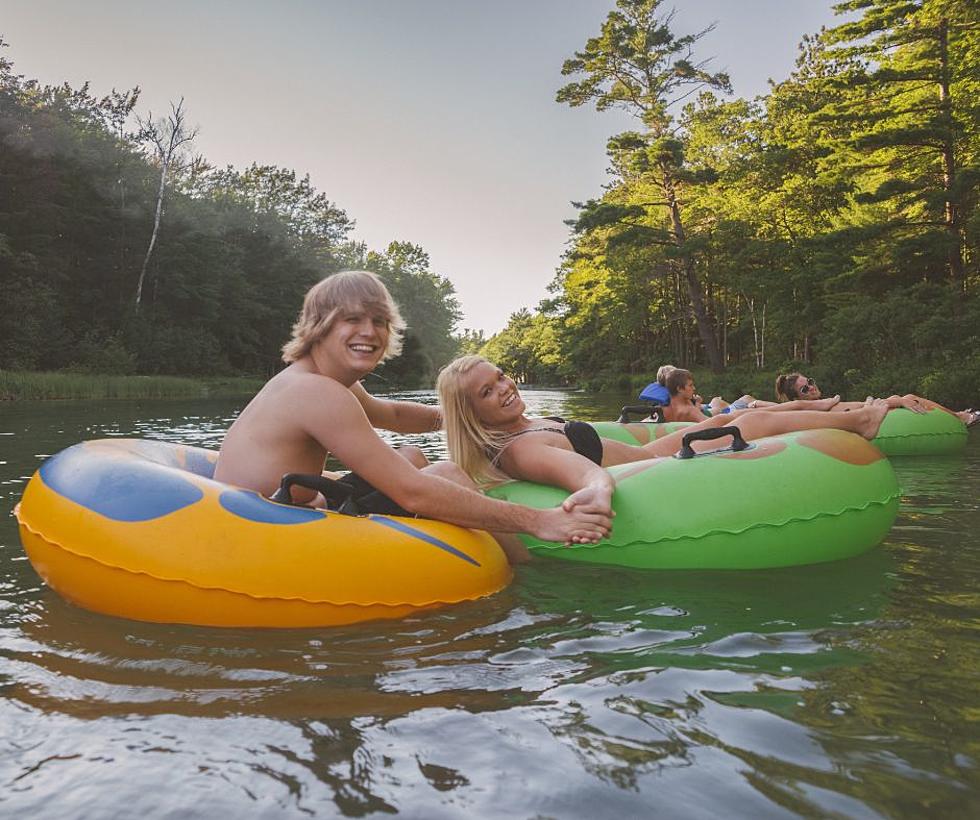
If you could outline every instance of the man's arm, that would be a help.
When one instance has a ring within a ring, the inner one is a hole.
[[[386,400],[380,399],[369,394],[359,381],[349,389],[361,405],[372,426],[401,433],[413,433],[430,432],[440,429],[443,425],[441,409],[438,405],[425,405],[417,402]]]
[[[507,532],[526,532],[548,541],[565,542],[595,542],[606,536],[610,527],[609,516],[578,509],[568,511],[561,508],[538,510],[489,498],[445,479],[418,470],[398,455],[377,436],[356,398],[338,385],[336,389],[323,389],[323,395],[304,395],[297,416],[305,431],[350,468],[403,507],[414,513],[464,526]],[[325,406],[332,408],[328,415],[316,410]]]

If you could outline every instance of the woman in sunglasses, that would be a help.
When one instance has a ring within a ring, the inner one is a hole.
[[[821,400],[818,394],[813,401],[789,401],[784,404],[758,400],[748,394],[729,404],[719,397],[712,398],[710,405],[704,405],[694,386],[693,376],[688,370],[665,364],[658,372],[658,380],[669,397],[669,402],[662,407],[663,420],[669,422],[702,422],[713,416],[734,414],[739,416],[742,411],[753,409],[767,409],[784,411],[801,410],[830,410],[841,400],[839,396]]]
[[[775,384],[776,395],[780,402],[814,401],[821,399],[821,390],[813,379],[799,373],[779,374]],[[893,395],[886,399],[889,409],[902,407],[917,413],[925,413],[933,409],[940,409],[956,417],[968,427],[980,422],[980,412],[972,409],[960,411],[953,411],[935,402],[910,393],[903,396]],[[832,409],[837,410],[848,410],[863,406],[864,402],[839,402]]]

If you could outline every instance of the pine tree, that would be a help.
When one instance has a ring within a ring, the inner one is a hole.
[[[557,100],[575,106],[592,102],[599,111],[616,107],[625,109],[642,121],[643,133],[626,133],[611,141],[611,155],[617,155],[655,188],[660,196],[641,210],[666,212],[666,232],[681,266],[697,328],[712,370],[723,370],[721,353],[710,321],[682,213],[682,188],[696,177],[684,164],[684,136],[678,135],[671,105],[704,88],[731,91],[727,74],[707,72],[704,63],[694,63],[693,52],[697,41],[711,29],[676,37],[670,29],[674,14],[658,15],[662,0],[617,0],[616,9],[609,13],[599,36],[588,40],[585,49],[563,63],[562,74],[583,77],[559,89]],[[638,214],[637,205],[628,210],[591,208],[578,227],[614,223]]]
[[[889,226],[892,240],[907,248],[906,260],[916,255],[926,267],[940,267],[956,283],[964,280],[964,201],[974,193],[980,174],[976,156],[967,149],[972,135],[974,145],[980,112],[980,6],[973,0],[847,0],[834,7],[838,13],[860,13],[858,17],[824,32],[829,57],[849,61],[849,66],[833,79],[839,99],[822,110],[820,117],[849,125],[853,167],[862,172],[871,183],[858,202],[887,205],[891,218]]]

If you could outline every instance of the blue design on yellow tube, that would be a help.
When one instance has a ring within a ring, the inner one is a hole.
[[[303,507],[294,507],[273,502],[252,491],[236,489],[223,491],[218,499],[221,507],[234,515],[253,522],[282,525],[299,524],[322,520],[326,514],[324,511]]]
[[[456,548],[437,538],[414,528],[402,522],[378,515],[371,515],[369,520],[386,526],[435,546],[475,566],[480,566],[479,562]]]
[[[146,521],[162,517],[200,501],[204,493],[191,482],[172,472],[161,471],[155,464],[130,458],[116,458],[94,459],[84,453],[84,445],[76,445],[50,458],[40,467],[39,472],[45,484],[53,491],[90,510],[115,521],[130,523]]]

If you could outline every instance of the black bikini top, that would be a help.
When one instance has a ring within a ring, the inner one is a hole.
[[[503,445],[496,449],[496,453],[488,451],[487,455],[493,465],[496,467],[504,450],[516,437],[529,433],[548,432],[565,435],[573,449],[576,453],[585,457],[594,463],[601,466],[603,451],[602,441],[596,430],[586,422],[578,421],[566,421],[563,417],[549,416],[544,419],[561,423],[563,427],[543,427],[533,428],[513,433]]]

